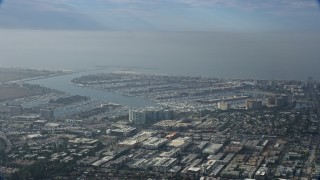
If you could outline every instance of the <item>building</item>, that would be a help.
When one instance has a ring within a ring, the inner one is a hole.
[[[270,107],[281,107],[288,106],[289,104],[289,99],[288,95],[274,95],[276,96],[268,97],[267,100],[267,106]]]
[[[281,95],[281,98],[284,106],[290,105],[289,104],[289,96],[287,95]]]
[[[10,105],[9,110],[10,117],[19,116],[21,116],[23,112],[23,110],[22,106],[11,106]]]
[[[54,118],[54,114],[53,110],[45,109],[40,109],[40,117],[44,119],[53,119]]]
[[[172,119],[174,116],[174,114],[172,110],[163,110],[160,114],[160,120],[165,120]]]
[[[249,99],[247,100],[246,101],[246,109],[261,109],[262,107],[262,101]]]
[[[177,158],[160,157],[155,157],[157,158],[152,159],[146,166],[152,167],[153,171],[166,173],[167,172],[174,166],[179,163]]]
[[[184,150],[192,144],[193,140],[191,137],[182,137],[175,139],[171,141],[168,145],[168,146],[176,148],[178,148],[182,151]]]
[[[151,137],[149,138],[142,143],[142,147],[147,149],[156,150],[160,147],[164,145],[168,142],[168,140],[164,138]]]
[[[218,102],[218,109],[221,110],[228,110],[232,107],[231,106],[229,103],[225,102]]]
[[[254,178],[257,180],[264,180],[268,179],[269,169],[266,167],[262,167],[260,168],[259,168],[255,174]]]
[[[165,136],[166,139],[171,140],[172,140],[177,137],[178,133],[177,135],[177,132],[173,132]]]
[[[268,107],[275,106],[276,102],[276,99],[273,97],[268,97],[267,100],[267,105]]]
[[[223,145],[224,144],[220,144],[210,143],[203,151],[204,154],[216,154],[222,149]]]
[[[116,136],[129,136],[133,134],[134,134],[134,133],[136,130],[136,128],[131,127],[127,126],[124,126],[120,127],[113,129],[109,131],[110,134]]]
[[[141,125],[146,123],[146,113],[142,111],[135,110],[131,110],[130,108],[129,113],[129,121],[135,124],[136,125]]]
[[[159,156],[160,157],[164,157],[173,158],[178,156],[181,152],[182,151],[178,148],[174,148],[169,151],[162,152]]]
[[[135,124],[136,125],[141,125],[153,123],[158,121],[168,119],[172,119],[173,117],[173,111],[169,110],[157,109],[142,109],[134,110],[130,109],[129,112],[129,121]]]

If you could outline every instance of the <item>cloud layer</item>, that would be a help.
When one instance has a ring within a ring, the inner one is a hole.
[[[256,0],[89,0],[53,0],[11,0],[5,2],[0,12],[0,27],[5,28],[35,28],[78,29],[96,29],[129,30],[191,31],[274,31],[294,29],[299,31],[312,30],[316,31],[320,29],[319,18],[320,11],[316,0],[270,0],[266,1]]]

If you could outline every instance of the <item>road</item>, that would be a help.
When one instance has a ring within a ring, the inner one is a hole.
[[[12,147],[12,145],[10,141],[3,132],[0,131],[0,138],[4,140],[6,144],[6,146],[5,153],[9,153],[11,151]]]
[[[318,135],[314,135],[313,138],[312,143],[313,141],[312,147],[309,158],[306,164],[307,167],[308,165],[307,172],[310,176],[314,171],[314,165],[316,157],[316,151],[320,148],[319,143],[320,145],[320,119],[319,121],[320,115],[320,100],[318,95],[314,88],[313,84],[311,82],[308,87],[309,94],[312,101],[313,106],[316,111],[318,120],[318,127],[317,125],[318,131]]]

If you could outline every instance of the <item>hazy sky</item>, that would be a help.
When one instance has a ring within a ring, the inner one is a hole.
[[[0,10],[0,27],[5,28],[26,28],[49,29],[92,29],[148,31],[233,31],[244,31],[262,31],[266,32],[275,31],[314,31],[316,32],[320,30],[320,15],[319,4],[317,0],[4,0]]]
[[[155,68],[156,73],[163,73],[195,76],[200,75],[229,78],[229,77],[279,79],[306,79],[310,76],[320,80],[320,58],[320,35],[316,33],[251,33],[217,33],[179,32],[175,33],[171,32],[111,32],[69,31],[17,30],[0,30],[0,66],[57,69],[70,69],[93,68],[97,66],[134,66]]]
[[[3,0],[0,9],[0,66],[57,69],[67,69],[90,68],[101,65],[137,66],[158,68],[160,73],[192,75],[208,75],[218,77],[230,77],[280,79],[305,79],[310,75],[320,80],[320,60],[320,7],[318,1],[314,0]]]

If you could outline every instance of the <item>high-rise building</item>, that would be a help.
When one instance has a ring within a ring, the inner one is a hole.
[[[247,100],[246,101],[246,108],[249,109],[261,109],[262,107],[262,101],[249,99]]]
[[[131,110],[130,108],[129,113],[129,121],[135,124],[136,125],[141,125],[146,123],[146,113],[143,111],[135,110]]]
[[[9,110],[10,117],[17,116],[18,116],[22,115],[23,111],[23,110],[22,106],[11,106],[10,105]]]
[[[288,95],[274,95],[276,96],[268,97],[267,100],[267,105],[270,107],[281,107],[289,105],[289,99]]]
[[[284,94],[285,95],[281,95],[282,100],[283,104],[283,106],[288,106],[289,104],[289,96]]]
[[[52,119],[54,118],[54,114],[53,110],[47,109],[40,109],[40,117],[44,119],[49,119],[47,120]]]
[[[164,110],[162,113],[163,117],[160,117],[160,119],[167,120],[169,120],[173,118],[174,114],[172,110]]]
[[[267,106],[275,106],[276,102],[276,99],[273,97],[268,97],[267,100]]]
[[[136,125],[141,125],[156,122],[160,120],[168,120],[173,118],[173,111],[169,110],[157,109],[142,109],[134,110],[130,109],[129,112],[129,121],[135,124]]]

